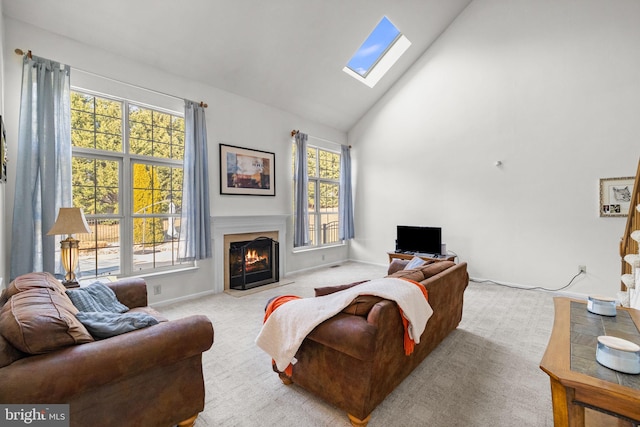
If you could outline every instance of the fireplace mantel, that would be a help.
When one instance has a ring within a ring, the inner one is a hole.
[[[279,266],[281,278],[285,272],[284,268],[286,255],[286,238],[287,222],[290,215],[255,215],[253,216],[215,216],[211,217],[211,225],[213,244],[214,271],[213,284],[214,292],[219,293],[224,291],[224,276],[225,272],[224,263],[225,256],[224,239],[224,235],[247,233],[254,233],[274,231],[278,231],[278,240],[280,243]]]

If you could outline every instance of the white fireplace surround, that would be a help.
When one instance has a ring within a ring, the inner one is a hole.
[[[224,250],[224,236],[232,234],[253,233],[277,231],[280,244],[279,263],[280,277],[284,276],[287,221],[290,215],[258,215],[254,216],[215,216],[211,217],[211,221],[214,269],[213,278],[213,289],[216,294],[224,291]]]

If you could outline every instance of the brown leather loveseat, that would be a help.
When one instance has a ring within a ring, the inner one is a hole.
[[[202,353],[211,347],[214,335],[212,325],[207,317],[199,315],[168,321],[147,305],[147,289],[144,279],[124,279],[108,284],[120,302],[135,312],[146,313],[161,321],[155,325],[99,340],[93,338],[74,315],[77,311],[65,293],[65,288],[49,273],[31,273],[15,279],[0,297],[0,404],[69,404],[70,426],[156,426],[193,425],[197,416],[204,408],[205,393],[202,366]]]
[[[411,356],[405,355],[403,344],[404,327],[396,302],[368,295],[358,296],[351,305],[335,316],[317,326],[305,339],[296,354],[291,377],[275,368],[284,384],[294,383],[347,412],[353,426],[366,426],[374,409],[404,380],[447,335],[457,327],[462,318],[463,294],[469,280],[466,263],[455,264],[450,261],[441,261],[428,264],[416,269],[395,271],[396,261],[389,270],[391,277],[403,277],[423,284],[428,292],[428,301],[434,312]],[[316,289],[316,297],[345,287]]]

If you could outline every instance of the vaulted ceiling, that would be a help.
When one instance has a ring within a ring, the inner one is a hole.
[[[288,111],[343,131],[349,130],[358,120],[429,47],[472,0],[134,0],[87,1],[83,0],[3,0],[4,14],[10,17],[109,52],[233,93]],[[383,16],[387,16],[411,41],[411,47],[373,89],[368,87],[341,71],[345,64]],[[10,53],[15,47],[5,46]]]

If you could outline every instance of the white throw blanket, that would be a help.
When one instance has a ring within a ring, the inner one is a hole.
[[[414,284],[402,279],[394,278],[379,278],[344,290],[320,297],[299,299],[287,302],[274,311],[263,325],[261,330],[255,341],[258,346],[272,357],[280,371],[284,371],[290,363],[295,363],[294,357],[303,340],[316,326],[340,312],[352,302],[358,295],[372,295],[395,301],[402,310],[409,324],[408,329],[409,337],[417,344],[433,311],[419,288]]]

